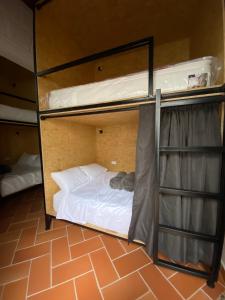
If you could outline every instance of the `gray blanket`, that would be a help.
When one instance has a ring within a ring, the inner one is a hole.
[[[114,189],[122,189],[128,191],[134,191],[135,173],[133,172],[129,173],[123,172],[119,172],[117,175],[110,180],[110,187]]]

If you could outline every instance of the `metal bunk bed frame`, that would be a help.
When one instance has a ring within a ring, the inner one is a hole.
[[[37,78],[41,77],[105,57],[120,53],[141,47],[148,46],[148,95],[142,98],[99,104],[42,111],[38,111],[39,132],[40,146],[41,148],[40,120],[44,120],[48,118],[58,118],[68,116],[86,115],[137,109],[143,104],[155,104],[156,108],[155,121],[157,173],[159,180],[160,152],[167,152],[168,154],[172,152],[216,152],[222,154],[221,192],[217,194],[175,189],[171,189],[159,186],[159,193],[167,193],[175,195],[183,195],[193,197],[199,196],[203,198],[212,198],[218,201],[217,231],[215,236],[211,236],[196,232],[188,231],[159,224],[159,196],[155,202],[155,206],[154,223],[155,227],[154,234],[153,257],[154,263],[159,265],[200,277],[206,278],[208,286],[213,287],[218,278],[224,238],[225,224],[225,206],[224,202],[225,198],[225,159],[224,155],[225,143],[225,126],[223,121],[223,147],[190,147],[184,148],[170,147],[160,147],[159,141],[160,139],[160,112],[161,108],[184,105],[205,104],[218,102],[221,103],[225,101],[225,85],[216,87],[184,91],[161,95],[160,90],[157,90],[156,96],[153,95],[153,37],[150,37],[88,56],[45,70],[37,72],[35,37],[35,7],[33,8],[34,18],[34,23],[33,27],[34,37],[34,61],[36,80],[36,91],[38,100],[38,82]],[[207,241],[214,243],[214,254],[211,268],[209,273],[166,261],[158,258],[158,236],[160,231],[167,232],[180,235],[184,237]],[[46,229],[50,229],[51,220],[52,216],[48,215],[45,207],[46,223]],[[125,104],[132,104],[132,106],[123,108],[118,106]],[[107,108],[103,110],[89,111],[87,109],[97,109],[99,108]],[[41,161],[42,161],[42,153],[40,147]],[[114,104],[118,107],[113,108]],[[43,174],[43,166],[42,168],[42,176]]]

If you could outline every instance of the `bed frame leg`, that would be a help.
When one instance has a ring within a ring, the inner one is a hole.
[[[46,214],[45,217],[45,229],[48,230],[49,230],[51,226],[51,222],[52,218],[50,215]]]

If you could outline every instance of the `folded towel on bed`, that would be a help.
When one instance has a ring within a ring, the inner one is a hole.
[[[121,185],[122,183],[122,189],[126,190],[127,191],[134,191],[135,175],[135,173],[133,172],[126,174],[122,179]]]
[[[128,174],[125,172],[119,172],[116,176],[110,179],[110,187],[113,189],[122,189],[122,179]]]
[[[114,189],[122,189],[128,191],[134,191],[135,173],[133,172],[129,173],[123,172],[119,172],[117,175],[110,180],[110,187]]]

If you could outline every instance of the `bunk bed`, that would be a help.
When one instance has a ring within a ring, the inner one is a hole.
[[[3,171],[0,178],[0,197],[4,198],[26,189],[42,183],[41,166],[40,156],[38,155],[23,153],[16,163],[6,168],[3,167]],[[12,106],[0,104],[0,126],[8,125],[11,126],[22,126],[34,128],[38,128],[38,124],[37,113],[33,110],[23,109]],[[27,102],[35,104],[37,103],[34,100],[27,98],[4,92],[0,92],[0,95],[17,99]]]
[[[144,95],[143,88],[136,98],[134,94],[123,95],[126,99],[120,97],[110,98],[109,101],[105,101],[101,98],[95,98],[93,102],[86,102],[85,106],[82,102],[74,100],[70,101],[75,89],[75,88],[59,91],[51,92],[49,100],[49,109],[45,110],[39,111],[41,138],[45,141],[47,136],[44,132],[51,119],[54,121],[60,118],[65,121],[66,118],[95,115],[105,113],[111,113],[115,114],[119,112],[137,110],[146,105],[155,105],[155,132],[157,175],[158,196],[155,200],[154,221],[154,238],[153,253],[154,263],[187,273],[206,278],[209,286],[214,286],[215,281],[217,280],[224,238],[224,225],[225,207],[224,202],[219,200],[224,199],[224,141],[223,137],[223,146],[219,147],[160,147],[160,130],[161,106],[165,109],[170,107],[216,103],[221,103],[225,101],[225,86],[210,86],[210,81],[207,81],[210,77],[212,73],[208,71],[207,76],[203,76],[203,84],[200,88],[178,91],[174,89],[168,93],[162,93],[158,88],[154,93],[153,76],[153,38],[149,38],[134,42],[99,53],[42,71],[36,72],[37,78],[44,76],[104,57],[145,46],[148,46],[148,72],[141,74],[145,78]],[[222,164],[221,191],[217,193],[198,192],[189,190],[173,189],[160,186],[159,177],[160,152],[172,153],[183,152],[196,152],[201,153],[205,151],[211,153],[214,151],[222,154]],[[218,201],[218,215],[216,236],[207,235],[202,233],[166,226],[159,224],[159,194],[181,195],[185,196],[194,197],[212,198]],[[200,271],[193,268],[163,260],[158,258],[158,239],[160,231],[183,236],[181,237],[198,239],[214,243],[213,261],[209,272]],[[50,227],[51,218],[55,216],[51,209],[49,201],[53,202],[53,190],[49,191],[47,187],[50,181],[43,170],[45,180],[47,184],[44,184],[45,188],[46,230]],[[57,203],[64,197],[61,191],[54,195],[55,203],[55,210],[59,210]],[[42,144],[42,154],[47,152]],[[100,230],[101,228],[90,225],[85,225]],[[135,74],[133,78],[136,79],[139,75]],[[112,82],[99,83],[104,85]],[[62,98],[66,99],[62,105]],[[82,91],[82,86],[77,88]],[[190,75],[189,80],[194,79]],[[97,86],[90,86],[94,89]],[[87,98],[90,100],[90,93]],[[223,124],[223,134],[224,132],[224,122]],[[195,84],[190,87],[196,87]],[[68,96],[67,100],[64,95]],[[104,94],[103,98],[106,99]]]

